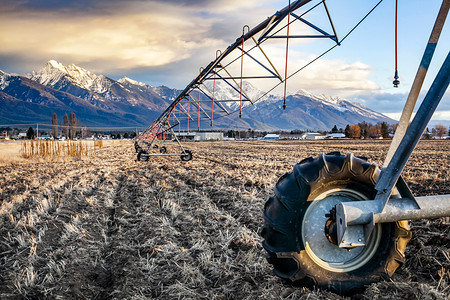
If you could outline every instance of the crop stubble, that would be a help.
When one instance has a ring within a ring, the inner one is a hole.
[[[338,299],[342,297],[323,291],[314,291],[286,285],[274,275],[266,261],[258,232],[262,224],[262,209],[278,178],[291,170],[293,165],[306,157],[334,151],[350,152],[381,164],[389,144],[385,141],[304,141],[252,142],[235,142],[186,143],[194,153],[194,159],[187,163],[175,158],[152,158],[147,162],[138,162],[131,143],[112,145],[98,151],[95,157],[86,157],[81,160],[57,162],[35,160],[1,163],[0,175],[0,298],[103,298],[122,299],[157,298],[201,298],[216,299],[237,298]],[[445,219],[412,222],[413,238],[406,251],[407,262],[394,276],[392,281],[373,284],[359,298],[422,298],[439,299],[448,298],[450,291],[450,226]],[[416,195],[450,194],[448,165],[450,153],[450,141],[421,141],[405,169],[404,176]]]

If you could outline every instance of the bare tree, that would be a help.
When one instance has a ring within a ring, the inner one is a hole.
[[[76,135],[77,126],[77,122],[76,118],[75,113],[71,112],[69,116],[69,120],[70,124],[69,125],[70,130],[69,131],[70,139],[74,139]]]
[[[58,122],[56,113],[53,113],[52,116],[52,131],[53,137],[55,140],[58,136]]]
[[[64,128],[65,137],[68,139],[69,139],[69,121],[67,113],[66,112],[63,118]]]
[[[447,127],[441,124],[438,124],[434,126],[436,137],[437,135],[440,139],[441,138],[447,134],[448,132],[447,128],[445,128]]]

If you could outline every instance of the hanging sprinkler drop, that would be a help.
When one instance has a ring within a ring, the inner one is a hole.
[[[394,87],[396,87],[397,88],[400,83],[398,74],[398,70],[395,70],[394,80],[393,83]]]
[[[398,0],[396,0],[395,7],[395,72],[393,84],[396,89],[400,83],[398,73]]]

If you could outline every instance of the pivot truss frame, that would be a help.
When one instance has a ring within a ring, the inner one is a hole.
[[[265,98],[268,93],[284,83],[284,108],[286,108],[286,91],[287,79],[296,74],[299,71],[288,73],[289,39],[327,39],[335,46],[340,45],[340,43],[325,0],[320,1],[300,13],[296,12],[313,0],[300,0],[294,1],[259,24],[251,30],[247,25],[243,27],[242,35],[232,44],[223,51],[217,50],[215,59],[205,67],[200,69],[199,75],[191,81],[169,106],[138,138],[136,148],[145,151],[147,155],[155,156],[164,155],[160,153],[148,153],[153,149],[157,149],[160,143],[171,139],[175,140],[181,148],[181,153],[176,155],[184,154],[186,150],[182,146],[178,138],[181,131],[189,131],[196,126],[198,131],[205,122],[212,126],[215,119],[226,117],[238,112],[241,119],[243,109]],[[252,98],[243,82],[266,80],[272,88],[264,94]],[[263,49],[263,44],[267,45],[269,41],[279,47],[282,40],[286,41],[285,53],[281,60]],[[307,20],[308,12],[321,10],[326,21],[327,31]],[[231,99],[222,97],[216,88],[218,80],[235,94]],[[297,34],[294,26],[306,28],[314,34]],[[282,73],[279,64],[274,63],[275,58],[285,66]],[[178,128],[178,135],[174,132]]]

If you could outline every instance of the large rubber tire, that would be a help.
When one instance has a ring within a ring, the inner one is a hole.
[[[268,253],[268,262],[273,265],[274,273],[288,282],[311,288],[327,289],[342,295],[349,295],[362,290],[368,285],[381,279],[390,277],[405,260],[405,248],[411,237],[408,221],[402,221],[394,223],[377,224],[365,246],[348,250],[339,248],[328,240],[323,229],[328,218],[324,216],[336,203],[337,199],[341,201],[352,201],[373,199],[376,193],[374,187],[380,172],[376,164],[370,164],[364,159],[355,157],[350,153],[345,156],[337,152],[322,154],[316,158],[308,158],[295,165],[293,172],[284,174],[276,184],[275,193],[265,204],[264,213],[265,223],[260,234],[264,237],[263,246]],[[396,189],[394,197],[400,197]]]

